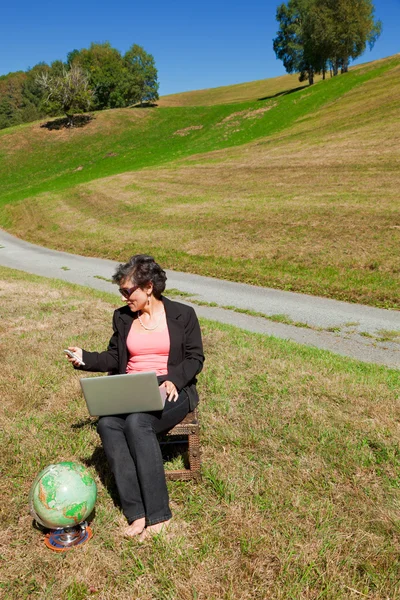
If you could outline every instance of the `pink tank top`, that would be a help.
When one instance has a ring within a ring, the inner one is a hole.
[[[130,329],[127,339],[128,356],[129,356],[126,373],[136,373],[148,371],[155,371],[157,375],[164,375],[168,373],[167,365],[170,348],[170,340],[168,326],[160,332],[153,332],[149,334],[139,334]]]

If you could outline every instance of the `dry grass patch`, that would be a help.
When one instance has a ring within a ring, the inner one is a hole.
[[[232,121],[240,118],[249,119],[257,118],[261,117],[275,106],[275,104],[271,104],[262,108],[256,109],[250,109],[232,113],[226,117],[219,123],[216,125],[221,125]]]
[[[103,349],[108,338],[114,301],[105,294],[0,268],[0,307],[3,317],[0,353],[3,359],[0,391],[4,403],[0,424],[3,475],[0,480],[1,554],[4,561],[0,591],[9,600],[28,598],[80,600],[94,595],[103,600],[135,598],[177,600],[208,599],[295,600],[346,600],[366,597],[372,600],[395,600],[399,594],[399,495],[400,453],[399,372],[363,364],[322,352],[208,322],[202,322],[207,359],[205,371],[200,378],[203,462],[203,481],[198,484],[169,482],[174,518],[169,535],[143,547],[120,537],[123,522],[114,487],[92,421],[88,420],[76,374],[62,356],[62,347],[78,342],[91,349]],[[33,478],[42,467],[60,460],[75,460],[87,464],[97,481],[99,493],[93,525],[94,537],[85,547],[61,556],[46,549],[28,514],[27,497]],[[29,301],[14,302],[16,297],[25,299],[20,290],[29,287]]]
[[[177,135],[183,137],[189,135],[192,131],[199,130],[203,129],[203,125],[194,125],[175,131],[173,135]]]

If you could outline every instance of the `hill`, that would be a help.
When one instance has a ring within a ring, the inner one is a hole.
[[[399,84],[400,56],[360,66],[345,75],[301,89],[274,91],[276,83],[270,82],[270,92],[260,100],[203,106],[183,106],[103,111],[87,127],[70,131],[49,131],[36,124],[0,131],[0,155],[2,163],[0,224],[30,241],[69,251],[122,259],[136,251],[153,252],[167,267],[231,279],[391,307],[398,307],[400,217],[398,212]]]
[[[292,74],[278,77],[213,88],[184,92],[162,96],[158,102],[158,106],[165,107],[202,106],[209,106],[219,104],[225,104],[250,101],[256,99],[260,100],[279,96],[308,87],[308,82],[299,82],[298,74]],[[374,61],[373,63],[369,63],[357,65],[350,68],[351,71],[356,71],[364,68],[368,65],[376,65],[381,61]],[[323,76],[315,75],[315,82],[321,81]]]
[[[269,98],[282,95],[286,92],[301,89],[308,86],[308,82],[299,83],[298,74],[280,76],[279,77],[213,88],[185,92],[163,96],[158,100],[158,106],[163,107],[202,106],[209,106],[219,104],[226,104],[240,102],[253,101],[257,99]]]

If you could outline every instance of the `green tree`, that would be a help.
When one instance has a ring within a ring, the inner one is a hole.
[[[124,62],[127,68],[129,75],[129,84],[127,93],[130,104],[141,102],[141,105],[154,102],[159,99],[158,90],[158,75],[155,63],[154,57],[146,52],[141,46],[135,44],[124,54]]]
[[[307,18],[304,24],[304,37],[309,47],[309,53],[310,59],[314,67],[316,73],[322,73],[325,80],[325,76],[330,58],[334,35],[332,27],[332,21],[330,11],[322,2],[314,2],[311,10],[308,11]]]
[[[25,72],[21,72],[11,73],[5,76],[0,76],[0,129],[18,124],[35,120],[40,118],[49,113],[49,108],[44,106],[42,100],[43,94],[36,81],[37,76],[42,72],[51,70],[49,66],[42,63]]]
[[[127,105],[127,85],[128,73],[121,55],[119,51],[111,46],[108,42],[103,43],[92,43],[89,49],[83,49],[79,51],[75,50],[70,53],[67,58],[67,62],[72,65],[79,65],[88,75],[89,81],[94,94],[94,108],[98,109],[123,107]]]
[[[321,0],[323,4],[330,13],[331,24],[330,25],[332,34],[330,56],[334,74],[337,74],[340,68],[342,73],[347,72],[350,62],[363,54],[367,46],[371,49],[380,35],[382,30],[382,21],[375,21],[374,14],[374,6],[371,0]]]
[[[153,56],[147,53],[141,46],[133,45],[123,58],[119,51],[106,42],[101,44],[92,43],[89,48],[80,50],[74,49],[68,54],[66,63],[56,59],[50,66],[45,63],[40,63],[24,72],[11,73],[5,76],[0,76],[0,129],[21,123],[38,119],[46,115],[56,115],[65,112],[68,116],[72,125],[72,113],[84,111],[90,108],[98,109],[123,107],[138,103],[153,102],[158,99],[158,89],[157,72]]]
[[[312,43],[311,32],[312,27],[311,22],[312,8],[313,0],[289,0],[287,4],[280,4],[277,9],[276,18],[279,23],[279,30],[276,37],[273,41],[273,47],[277,57],[282,60],[287,72],[292,73],[296,72],[300,73],[300,81],[308,79],[311,85],[314,80],[314,74],[318,69],[316,57],[316,46]]]
[[[36,114],[35,118],[40,118],[51,113],[50,107],[45,105],[43,101],[43,91],[37,81],[38,77],[43,73],[47,73],[51,70],[50,66],[42,62],[29,69],[26,73],[26,77],[23,88],[23,96],[28,106],[34,106]],[[32,120],[27,118],[26,120]]]
[[[93,99],[93,95],[89,85],[88,75],[77,65],[72,65],[69,70],[63,68],[60,74],[53,75],[51,72],[42,72],[37,78],[37,82],[43,91],[45,97],[44,101],[54,109],[57,109],[62,112],[67,116],[69,126],[73,126],[73,118],[74,114],[86,111],[90,109]]]
[[[314,73],[325,73],[328,63],[332,64],[333,74],[337,74],[340,67],[342,72],[348,71],[349,62],[364,53],[367,43],[371,48],[381,33],[382,23],[374,20],[374,8],[371,0],[288,0],[287,4],[281,4],[277,9],[276,17],[279,24],[279,30],[276,37],[273,41],[273,45],[277,58],[282,60],[288,73],[299,72],[301,81],[307,79],[311,85],[314,79]]]
[[[19,124],[23,122],[23,113],[26,103],[23,93],[24,85],[26,78],[26,73],[22,72],[16,72],[0,77],[0,128],[3,128]]]

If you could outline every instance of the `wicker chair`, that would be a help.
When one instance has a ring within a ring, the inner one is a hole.
[[[190,468],[170,471],[166,471],[166,478],[169,480],[199,480],[201,477],[201,456],[199,432],[199,418],[197,408],[192,412],[188,413],[184,420],[168,432],[167,436],[180,436],[185,435],[188,439],[188,449],[189,467]]]

